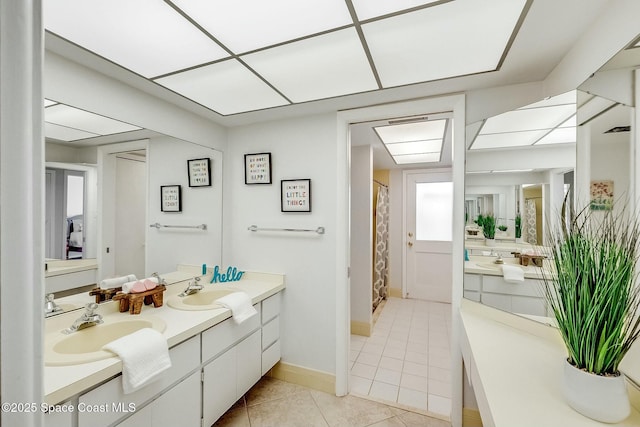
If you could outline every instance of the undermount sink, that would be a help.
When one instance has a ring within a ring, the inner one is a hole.
[[[237,292],[237,290],[225,288],[214,288],[211,289],[200,291],[194,294],[181,297],[176,295],[168,298],[167,303],[170,307],[181,310],[193,311],[198,310],[208,310],[222,307],[217,302],[218,299],[235,292]]]
[[[152,328],[162,333],[166,328],[166,323],[161,319],[150,315],[143,318],[116,320],[105,320],[105,323],[79,330],[69,335],[65,335],[61,332],[49,333],[45,338],[44,362],[48,366],[62,366],[86,363],[114,357],[114,353],[101,349],[108,343],[144,328]]]

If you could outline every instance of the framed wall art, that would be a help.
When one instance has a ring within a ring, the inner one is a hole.
[[[613,208],[614,198],[614,180],[600,180],[598,181],[591,181],[590,190],[590,206],[591,210],[610,210]]]
[[[188,173],[189,187],[202,187],[211,186],[211,173],[210,158],[202,158],[200,159],[193,159],[187,161],[188,169]]]
[[[168,185],[166,186],[160,186],[161,194],[161,212],[182,212],[181,199],[181,185]]]
[[[257,153],[255,154],[244,154],[245,164],[245,184],[249,185],[252,184],[272,184],[271,167],[271,153]]]
[[[281,180],[281,212],[311,212],[311,179],[296,179],[292,180]]]

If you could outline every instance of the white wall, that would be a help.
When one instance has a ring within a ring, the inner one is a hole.
[[[181,263],[199,265],[205,263],[209,265],[219,265],[222,261],[222,218],[223,170],[222,153],[213,149],[168,137],[150,138],[147,156],[148,184],[148,211],[146,247],[146,273],[175,271],[176,265]],[[188,187],[187,159],[211,158],[212,187]],[[182,213],[173,213],[161,212],[160,199],[160,189],[161,185],[181,185],[182,205]],[[207,224],[208,230],[162,229],[150,228],[149,224],[157,223],[173,225],[192,225]]]
[[[630,133],[626,132],[609,134],[603,135],[592,132],[591,157],[591,172],[590,177],[591,181],[610,180],[614,180],[614,199],[617,200],[621,198],[623,205],[625,198],[629,197],[630,181],[630,170],[629,166],[630,148]]]
[[[114,241],[115,275],[122,276],[133,274],[140,278],[145,277],[145,247],[147,204],[147,170],[145,161],[123,158],[113,154],[116,158],[116,180],[115,219],[116,223]]]
[[[350,190],[351,198],[351,237],[350,259],[351,275],[350,279],[351,293],[351,320],[371,324],[372,318],[372,278],[373,259],[372,250],[373,240],[372,229],[373,225],[372,210],[373,151],[370,145],[356,146],[351,148],[351,186]]]
[[[282,358],[284,362],[335,374],[336,366],[336,256],[337,249],[336,214],[340,201],[336,195],[339,152],[336,143],[336,119],[334,113],[237,127],[229,130],[228,149],[225,156],[225,262],[245,270],[280,272],[286,274],[286,288],[284,292],[281,320],[282,338]],[[312,213],[280,213],[280,179],[310,178],[312,182]],[[244,185],[244,153],[272,152],[272,185]],[[327,227],[325,235],[278,232],[250,232],[246,228],[253,224],[262,227],[315,228],[319,226]]]

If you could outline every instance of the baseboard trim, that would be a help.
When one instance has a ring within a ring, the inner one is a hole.
[[[481,427],[483,426],[481,417],[480,413],[477,409],[463,408],[463,414],[462,427]]]
[[[335,395],[335,387],[336,382],[335,375],[320,371],[282,362],[278,362],[266,375],[287,382],[304,386],[331,394]]]
[[[372,325],[371,324],[366,322],[354,321],[352,319],[351,324],[351,334],[369,337],[371,336],[372,329]]]
[[[402,289],[400,288],[389,288],[389,296],[391,297],[402,298]]]

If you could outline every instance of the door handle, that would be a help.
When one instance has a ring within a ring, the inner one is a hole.
[[[408,235],[410,238],[413,237],[413,233],[411,232],[409,232]]]
[[[410,241],[406,244],[410,247],[414,246],[413,245],[413,242]]]

